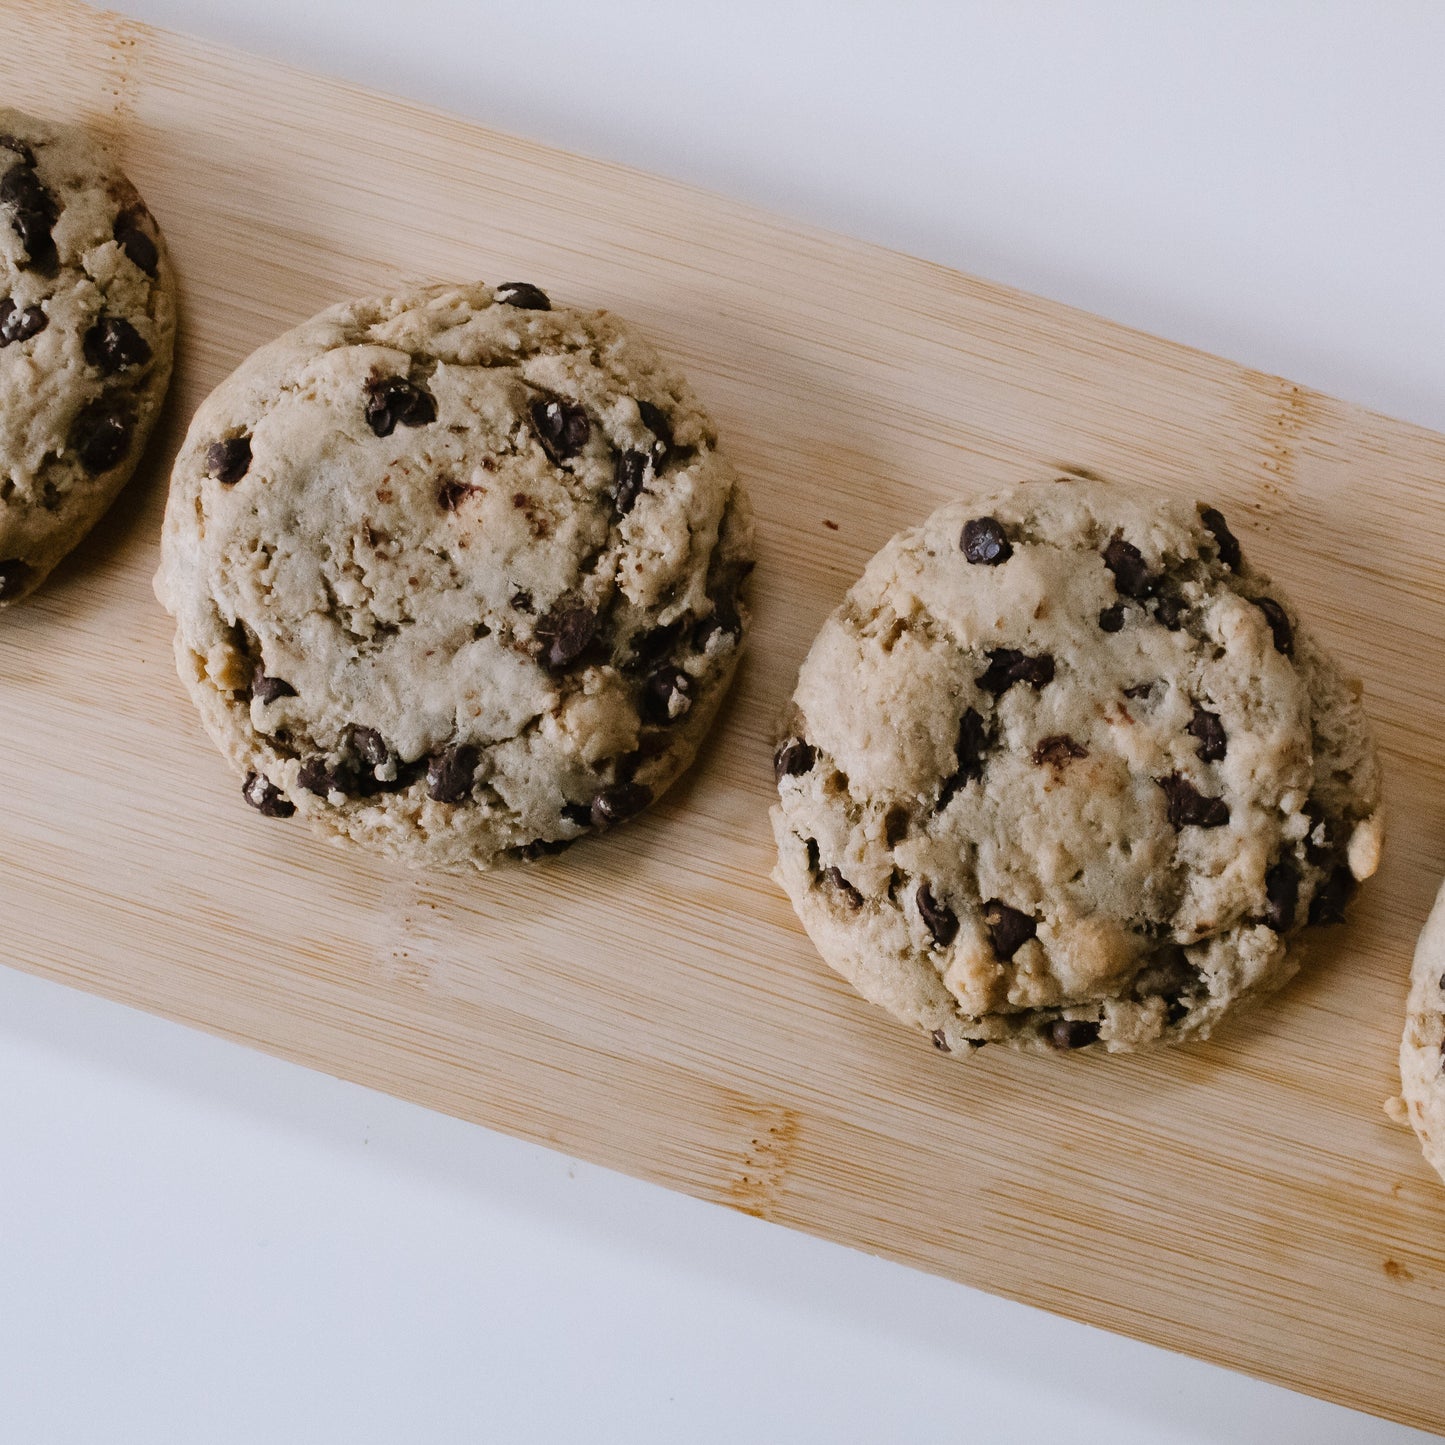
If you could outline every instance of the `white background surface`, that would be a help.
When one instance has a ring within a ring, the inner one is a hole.
[[[139,1442],[854,1441],[1393,1442],[1425,1437],[641,1184],[28,977],[0,969],[0,1442]],[[679,177],[1073,303],[1438,428],[1445,428],[1444,9],[1412,4],[997,4],[717,4],[632,0],[494,4],[411,0],[119,0],[128,13],[433,103],[522,134]]]

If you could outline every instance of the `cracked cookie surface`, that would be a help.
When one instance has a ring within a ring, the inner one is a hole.
[[[163,240],[139,193],[107,153],[84,132],[0,107],[0,610],[28,595],[91,529],[133,473],[164,396],[171,369],[175,322],[175,288]]]
[[[211,735],[244,779],[244,799],[268,817],[292,815],[418,866],[479,867],[556,852],[645,809],[691,761],[734,672],[749,617],[740,590],[753,562],[748,502],[690,388],[611,314],[557,308],[535,285],[437,287],[334,307],[256,352],[199,409],[174,468],[155,590],[176,621],[176,663]]]
[[[1415,953],[1405,1029],[1399,1051],[1403,1098],[1409,1121],[1417,1133],[1427,1161],[1445,1180],[1445,888],[1442,888],[1432,913],[1422,933]]]
[[[775,765],[780,800],[773,810],[781,882],[822,957],[865,996],[959,1055],[989,1041],[1022,1048],[1128,1050],[1207,1034],[1234,1003],[1283,983],[1297,967],[1292,941],[1309,924],[1337,921],[1358,880],[1375,871],[1381,843],[1379,768],[1360,703],[1270,579],[1250,568],[1222,515],[1085,479],[1023,484],[978,502],[952,504],[888,542],[823,627],[803,665]]]

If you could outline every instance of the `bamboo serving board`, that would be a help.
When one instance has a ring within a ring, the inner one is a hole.
[[[423,109],[68,4],[1,0],[0,95],[16,105],[86,122],[110,140],[165,228],[183,285],[183,333],[173,397],[146,464],[108,520],[38,596],[0,624],[0,913],[6,962],[729,1206],[1402,1421],[1445,1430],[1445,1194],[1408,1133],[1386,1121],[1411,950],[1445,861],[1445,438],[1044,301],[615,166],[562,154]],[[332,301],[420,278],[532,279],[560,298],[629,315],[689,374],[714,417],[760,513],[755,634],[739,684],[699,767],[649,818],[531,871],[455,879],[404,874],[249,811],[173,676],[168,621],[150,595],[168,464],[198,400],[251,349]],[[940,502],[1068,464],[1218,502],[1251,555],[1286,583],[1321,636],[1360,677],[1387,761],[1391,835],[1385,869],[1294,985],[1216,1041],[1151,1058],[1028,1058],[988,1049],[967,1065],[945,1058],[852,995],[818,960],[769,874],[770,731],[814,631],[879,544]]]

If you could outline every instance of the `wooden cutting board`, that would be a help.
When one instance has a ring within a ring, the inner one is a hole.
[[[1224,361],[923,262],[806,228],[683,186],[496,134],[466,122],[68,4],[1,2],[0,93],[15,104],[88,123],[112,141],[166,229],[185,291],[178,381],[148,462],[102,528],[39,595],[0,623],[0,914],[7,962],[666,1185],[1399,1420],[1445,1429],[1445,1195],[1407,1132],[1386,1121],[1411,950],[1445,860],[1445,439]],[[172,675],[168,621],[150,595],[169,460],[199,399],[252,348],[328,303],[416,278],[534,279],[562,299],[632,316],[688,372],[716,419],[761,515],[755,634],[741,681],[699,768],[647,820],[532,871],[468,878],[408,876],[249,811]],[[943,1057],[853,996],[817,959],[769,874],[770,729],[816,626],[885,537],[942,501],[1068,464],[1219,502],[1252,555],[1287,584],[1321,635],[1361,677],[1386,756],[1392,832],[1386,865],[1347,927],[1328,934],[1303,978],[1213,1043],[1146,1058],[1026,1058],[988,1049],[967,1066]]]

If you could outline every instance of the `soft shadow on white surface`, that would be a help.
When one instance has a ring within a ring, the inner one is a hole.
[[[643,1441],[1109,1440],[1114,1445],[1307,1440],[1316,1445],[1380,1445],[1426,1437],[640,1183],[46,982],[0,970],[0,1390],[4,1440],[149,1445],[155,1442]]]
[[[1439,264],[1445,193],[1435,180],[1445,127],[1438,66],[1445,51],[1445,7],[1416,0],[1371,4],[1321,0],[1096,0],[1092,4],[937,0],[768,0],[393,1],[119,0],[123,12],[431,103],[515,133],[666,174],[1058,299],[1441,430],[1445,423],[1445,268]]]

